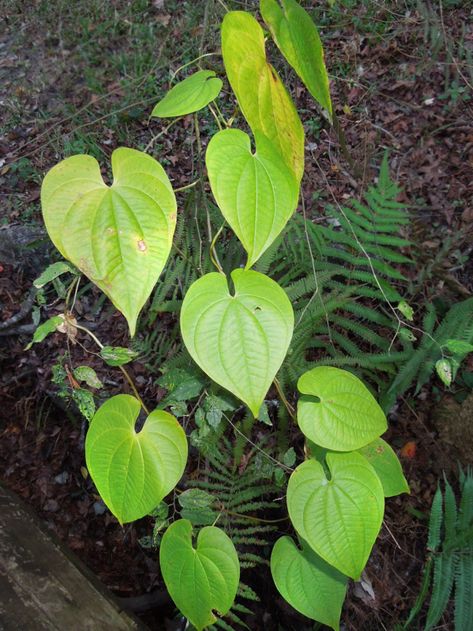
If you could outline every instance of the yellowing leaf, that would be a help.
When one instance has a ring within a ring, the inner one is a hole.
[[[259,131],[275,145],[299,182],[304,168],[304,130],[292,100],[275,70],[268,62],[266,56],[263,30],[253,16],[243,11],[234,11],[226,14],[222,26],[222,51],[225,68],[231,86],[236,96],[242,112],[254,134]]]
[[[98,162],[92,156],[76,155],[64,160],[50,170],[44,179],[41,192],[43,216],[50,237],[58,250],[104,292],[127,319],[131,335],[134,335],[138,315],[159,277],[170,251],[176,220],[176,203],[172,187],[161,165],[147,154],[129,148],[119,148],[112,153],[113,185],[107,186],[103,180]]]

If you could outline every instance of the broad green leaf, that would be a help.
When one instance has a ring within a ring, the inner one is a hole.
[[[163,578],[170,596],[181,612],[192,624],[199,631],[217,621],[213,610],[224,616],[229,610],[235,598],[239,581],[240,570],[238,558],[234,545],[228,536],[219,528],[211,526],[202,528],[198,534],[195,549],[192,540],[192,526],[189,520],[182,519],[173,523],[164,534],[160,548],[160,565]]]
[[[184,299],[181,312],[181,329],[184,342],[192,358],[209,377],[246,403],[256,418],[266,394],[286,354],[293,333],[294,317],[292,307],[287,296],[277,283],[261,273],[249,270],[236,269],[231,274],[235,291],[230,293],[226,276],[218,273],[210,273],[197,280],[189,289]]]
[[[276,0],[260,0],[260,7],[261,13],[278,47],[288,62],[295,70],[313,97],[328,113],[332,118],[332,105],[330,95],[328,74],[325,65],[323,48],[317,28],[310,16],[295,0],[281,0],[282,8]]]
[[[302,551],[289,536],[283,536],[275,543],[271,556],[271,572],[277,589],[287,602],[299,612],[306,616],[338,631],[342,605],[346,594],[347,578],[328,564],[319,556],[312,551],[309,546],[302,542]]]
[[[378,438],[358,451],[369,461],[378,476],[382,484],[385,497],[390,497],[398,495],[402,493],[409,493],[409,486],[403,474],[401,464],[396,454],[387,442],[380,438]]]
[[[332,367],[317,367],[301,375],[298,384],[298,390],[303,396],[298,401],[298,424],[305,436],[318,445],[336,451],[350,451],[363,447],[385,432],[387,428],[386,417],[375,399],[360,379],[347,371]]]
[[[213,194],[225,218],[240,240],[248,255],[247,268],[252,266],[281,232],[296,208],[298,196],[298,183],[271,142],[256,130],[256,151],[252,153],[250,137],[242,131],[235,129],[228,129],[215,134],[207,147],[206,158],[207,170]]]
[[[78,273],[76,269],[69,263],[64,261],[59,261],[48,266],[41,274],[32,284],[37,288],[41,288],[61,275],[65,273],[71,273],[76,275]]]
[[[290,519],[299,535],[328,563],[343,573],[357,580],[360,576],[369,556],[381,526],[384,512],[384,497],[382,485],[374,470],[364,457],[354,451],[350,453],[327,453],[326,460],[331,477],[327,479],[322,464],[315,460],[308,460],[297,467],[290,477],[287,492],[287,502]]]
[[[222,25],[222,51],[225,68],[230,84],[236,96],[242,112],[254,134],[259,131],[275,145],[299,182],[302,176],[304,167],[304,130],[292,100],[275,70],[268,62],[266,56],[263,30],[253,16],[243,11],[231,11],[225,15]]]
[[[87,468],[104,502],[121,523],[130,522],[149,514],[175,486],[183,474],[187,458],[187,442],[185,434],[178,422],[171,414],[160,410],[151,412],[140,431],[134,430],[140,411],[140,403],[136,398],[125,394],[112,397],[101,406],[93,418],[87,434],[85,447]]]
[[[473,352],[473,345],[467,342],[462,340],[452,339],[448,339],[445,344],[449,351],[456,355],[463,356],[472,352]]]
[[[104,346],[100,351],[100,357],[109,365],[115,367],[123,365],[128,363],[137,357],[140,354],[125,347],[118,347]]]
[[[60,315],[50,318],[38,327],[34,332],[32,341],[26,346],[24,350],[29,350],[33,344],[38,343],[42,341],[50,334],[56,331],[58,327],[62,325],[65,319]]]
[[[158,279],[170,252],[176,221],[176,201],[171,185],[161,165],[147,154],[128,148],[118,148],[112,154],[113,183],[109,188],[103,180],[98,162],[92,156],[76,155],[64,160],[50,170],[43,181],[41,198],[44,221],[50,237],[57,249],[107,295],[115,306],[127,319],[131,335],[135,334],[137,317]]]
[[[196,112],[203,108],[216,98],[220,92],[222,87],[222,81],[216,77],[215,72],[208,70],[200,70],[175,85],[153,109],[151,116],[164,118],[181,116]]]

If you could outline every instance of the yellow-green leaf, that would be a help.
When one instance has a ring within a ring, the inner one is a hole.
[[[207,147],[206,160],[208,174],[213,194],[225,218],[240,240],[248,254],[247,267],[251,267],[281,232],[296,208],[298,193],[298,183],[271,142],[257,131],[255,135],[256,141],[256,153],[251,152],[251,139],[245,132],[235,129],[228,129],[215,134]]]
[[[226,276],[218,273],[209,273],[192,284],[184,299],[180,319],[182,336],[187,349],[194,360],[208,376],[247,404],[256,418],[265,396],[284,359],[292,336],[294,321],[292,306],[283,289],[275,282],[263,274],[250,270],[236,269],[231,274],[234,286],[234,294],[230,293]]]
[[[364,457],[357,452],[343,453],[331,453],[326,456],[327,465],[330,471],[330,479],[328,479],[321,463],[312,459],[300,464],[290,477],[287,493],[288,514],[296,530],[317,554],[341,572],[357,580],[360,576],[368,558],[381,526],[384,512],[384,497],[382,485],[374,470]]]
[[[217,621],[214,611],[224,615],[229,611],[235,598],[239,582],[240,568],[237,552],[231,540],[224,531],[214,526],[207,526],[200,530],[194,547],[192,539],[193,530],[191,522],[186,519],[180,519],[172,524],[164,534],[160,548],[160,566],[164,581],[171,597],[181,612],[198,631],[202,630]]]
[[[215,72],[208,70],[201,70],[191,75],[177,84],[157,103],[152,112],[151,116],[158,117],[174,117],[186,115],[198,111],[207,105],[217,97],[222,87],[222,80],[216,77]]]
[[[281,0],[282,8],[276,0],[260,0],[260,7],[263,18],[268,26],[275,42],[288,62],[295,70],[313,97],[328,113],[332,118],[332,105],[330,95],[328,74],[325,66],[323,48],[317,28],[310,16],[295,0]]]
[[[160,164],[147,154],[128,148],[119,148],[112,153],[113,185],[107,186],[103,180],[99,165],[92,156],[76,155],[64,160],[50,170],[44,179],[41,192],[43,216],[50,237],[58,250],[104,292],[127,319],[131,335],[134,335],[138,315],[158,279],[170,252],[176,221],[176,201],[169,179]]]
[[[94,415],[87,433],[85,448],[87,467],[94,482],[104,502],[121,523],[126,523],[140,518],[150,513],[175,486],[183,474],[186,465],[188,448],[185,433],[174,416],[161,410],[156,410],[150,413],[141,430],[137,432],[135,427],[140,411],[140,402],[132,396],[123,394],[108,399]]]
[[[266,56],[263,30],[253,16],[243,11],[233,11],[226,14],[222,26],[222,51],[225,68],[231,86],[236,96],[242,112],[254,134],[258,131],[265,135],[277,148],[299,182],[304,168],[304,130],[292,100],[274,68],[268,62]]]

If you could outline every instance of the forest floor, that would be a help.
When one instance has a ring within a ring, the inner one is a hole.
[[[152,592],[162,586],[156,554],[142,547],[138,541],[152,532],[151,518],[121,528],[100,501],[84,467],[84,423],[74,409],[65,409],[51,381],[51,368],[64,348],[63,337],[55,335],[26,353],[24,349],[34,330],[29,299],[32,282],[50,260],[39,207],[42,176],[64,156],[88,152],[105,165],[118,145],[150,151],[166,169],[175,188],[194,181],[196,142],[191,115],[161,135],[166,123],[150,117],[150,111],[168,87],[171,73],[201,54],[219,51],[219,25],[225,11],[218,1],[181,2],[172,0],[42,1],[0,0],[0,235],[16,230],[32,248],[0,241],[0,477],[32,506],[51,528],[118,596],[129,597]],[[407,203],[412,217],[410,235],[424,265],[408,273],[419,306],[445,296],[454,302],[473,294],[473,4],[465,1],[446,0],[442,3],[373,0],[329,2],[312,0],[301,3],[313,11],[324,43],[333,99],[357,173],[356,178],[340,152],[338,140],[309,97],[282,63],[280,72],[291,87],[306,130],[307,166],[302,186],[307,215],[317,219],[330,201],[359,197],[374,178],[386,148],[392,176],[402,187],[402,200]],[[420,587],[424,561],[429,509],[438,481],[444,471],[455,480],[458,460],[464,465],[473,463],[463,446],[442,442],[434,412],[458,392],[446,392],[437,378],[413,398],[412,393],[398,401],[388,439],[401,456],[412,494],[388,500],[385,523],[361,583],[350,589],[343,616],[345,630],[392,629],[406,618]],[[101,314],[96,333],[110,345],[127,346],[127,333],[123,319],[100,302],[99,293],[92,290],[80,297],[76,307],[83,320],[95,323],[95,312]],[[267,582],[260,586],[262,601],[249,625],[253,629],[311,629],[306,620],[291,614]],[[143,398],[158,402],[163,394],[138,357],[131,367]],[[124,387],[115,372],[91,361],[110,392],[117,392]],[[163,629],[162,620],[172,614],[172,606],[142,615],[150,628]],[[86,342],[71,349],[75,364],[90,363]],[[211,115],[203,115],[203,146],[217,129]],[[221,58],[209,55],[204,66],[222,73]],[[231,8],[257,9],[255,2],[227,2]],[[23,306],[27,307],[14,326],[3,327]],[[448,610],[441,628],[452,628]],[[61,299],[46,307],[60,308]]]

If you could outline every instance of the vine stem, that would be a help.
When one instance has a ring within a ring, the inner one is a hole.
[[[292,405],[288,401],[285,395],[277,378],[275,378],[273,382],[275,386],[279,396],[284,405],[293,421],[297,423],[295,411]]]
[[[125,377],[131,388],[136,398],[137,398],[146,414],[149,416],[150,412],[146,406],[138,392],[134,383],[131,377],[126,369],[122,366],[117,366],[121,371]],[[90,330],[83,326],[76,323],[70,322],[71,326],[73,326],[78,329],[88,334],[94,341],[101,350],[104,346],[97,337]],[[67,315],[65,320],[68,320]]]
[[[361,175],[359,168],[352,157],[347,144],[345,134],[338,118],[334,110],[332,114],[333,128],[339,141],[340,147],[342,154],[346,160],[356,178],[360,179]]]

